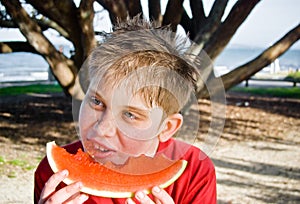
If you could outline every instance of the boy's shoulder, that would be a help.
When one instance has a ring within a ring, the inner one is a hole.
[[[194,145],[183,141],[171,138],[170,140],[163,144],[160,144],[159,148],[159,152],[164,154],[168,157],[175,160],[182,159],[187,160],[190,165],[197,166],[205,166],[205,168],[207,168],[211,170],[215,168],[211,160],[208,155],[204,153],[201,149]]]

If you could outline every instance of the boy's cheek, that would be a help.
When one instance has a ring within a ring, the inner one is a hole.
[[[87,106],[89,105],[84,105],[81,109],[79,116],[79,120],[80,124],[84,124],[95,123],[100,116],[99,113],[98,113],[94,110],[92,110],[92,109]]]

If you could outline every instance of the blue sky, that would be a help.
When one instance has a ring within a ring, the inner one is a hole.
[[[300,0],[261,0],[251,13],[246,20],[240,27],[230,42],[230,45],[237,45],[255,47],[267,47],[275,42],[291,29],[300,23]],[[13,40],[24,39],[22,35],[15,31],[4,29],[6,30],[0,30],[0,41]],[[204,0],[205,8],[206,12],[208,12],[214,0]],[[235,0],[229,0],[229,4],[227,10],[226,8],[226,13],[228,13],[233,4],[237,1]],[[51,38],[56,38],[56,33],[48,33],[47,35]],[[295,48],[300,49],[300,42],[298,42],[292,47]],[[163,9],[166,4],[167,0],[162,0],[162,5]],[[107,24],[107,20],[101,23],[102,26]],[[189,0],[185,0],[185,5],[188,5]],[[105,29],[110,29],[107,25]],[[61,40],[57,39],[58,43]]]
[[[300,23],[300,0],[262,0],[255,8],[238,30],[237,32],[231,41],[232,44],[237,44],[254,46],[265,47],[271,45],[279,39],[290,30],[296,26]],[[292,47],[295,48],[300,49],[300,43],[299,41]]]

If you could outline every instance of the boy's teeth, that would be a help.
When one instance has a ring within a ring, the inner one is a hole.
[[[99,150],[102,151],[108,151],[108,150],[100,147]]]
[[[103,152],[110,151],[98,145],[95,145],[95,149],[99,150]]]

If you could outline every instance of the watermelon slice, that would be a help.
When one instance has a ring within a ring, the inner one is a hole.
[[[187,165],[187,161],[183,160],[173,161],[161,156],[156,157],[149,159],[145,159],[145,156],[141,156],[136,158],[131,158],[124,166],[120,167],[116,166],[111,163],[104,165],[93,161],[91,157],[80,149],[76,154],[70,154],[63,148],[56,145],[54,141],[47,143],[47,156],[50,166],[55,173],[61,170],[67,169],[69,173],[68,177],[63,182],[68,185],[77,181],[81,181],[83,185],[82,192],[92,195],[104,197],[117,198],[133,197],[135,191],[142,190],[146,193],[150,193],[150,189],[154,186],[158,186],[162,188],[166,188],[178,179],[184,171]],[[150,169],[152,164],[154,165],[161,164],[162,168],[153,172],[149,171],[143,174],[140,172],[131,173],[131,169],[136,169],[137,166],[149,167]]]

